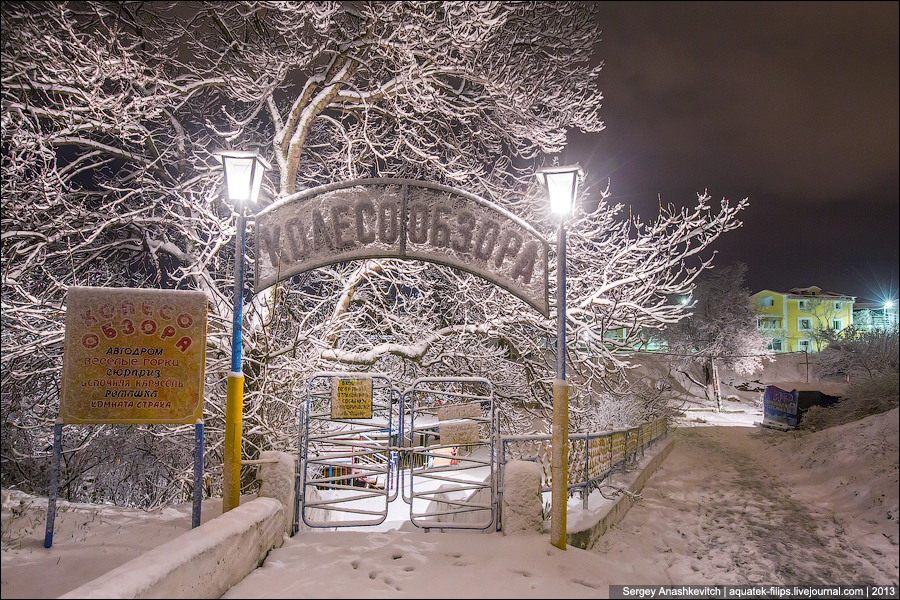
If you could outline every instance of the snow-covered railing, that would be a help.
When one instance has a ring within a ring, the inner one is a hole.
[[[667,423],[664,418],[628,429],[596,433],[573,434],[569,436],[567,490],[581,489],[585,504],[592,487],[600,483],[618,468],[624,472],[628,464],[636,462],[653,442],[667,435]],[[542,491],[550,491],[552,483],[551,468],[551,435],[506,435],[501,437],[501,464],[514,460],[527,460],[537,462],[541,468],[541,479]]]

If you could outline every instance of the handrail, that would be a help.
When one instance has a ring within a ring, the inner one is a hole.
[[[629,463],[637,462],[638,452],[643,457],[645,449],[651,446],[653,442],[667,435],[669,425],[665,419],[658,419],[632,428],[593,433],[569,434],[568,475],[567,490],[581,489],[585,508],[591,488],[601,482],[619,467],[624,473]],[[542,491],[551,491],[551,435],[544,434],[526,435],[501,435],[501,465],[505,465],[511,454],[518,460],[529,460],[539,463],[542,471]]]

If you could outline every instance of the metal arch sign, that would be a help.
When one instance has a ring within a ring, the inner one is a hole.
[[[477,275],[505,289],[526,302],[546,317],[549,313],[548,290],[548,241],[530,225],[512,213],[484,199],[459,189],[421,181],[385,178],[356,180],[317,187],[287,197],[267,207],[255,216],[256,270],[255,290],[259,291],[302,272],[343,261],[373,258],[415,259],[451,266]]]

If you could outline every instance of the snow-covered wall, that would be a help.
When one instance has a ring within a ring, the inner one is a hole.
[[[502,505],[502,527],[505,535],[531,533],[541,533],[543,524],[542,510],[543,504],[541,489],[541,468],[536,462],[512,460],[504,466]]]
[[[59,598],[217,598],[259,566],[273,547],[280,547],[284,539],[285,515],[286,509],[279,500],[271,498],[256,498],[134,559]]]
[[[292,534],[293,511],[295,500],[295,474],[296,468],[294,455],[276,451],[261,451],[259,458],[260,462],[257,472],[257,477],[261,482],[258,496],[278,499],[286,509],[284,513],[284,532],[288,535]]]

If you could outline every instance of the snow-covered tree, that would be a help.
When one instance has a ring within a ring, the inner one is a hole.
[[[867,331],[872,329],[874,321],[871,309],[862,309],[853,313],[853,326],[860,330]]]
[[[834,322],[835,318],[840,317],[844,314],[844,311],[837,309],[838,303],[831,300],[826,300],[816,297],[811,297],[803,300],[807,308],[803,311],[812,315],[813,323],[813,329],[809,336],[815,341],[817,351],[821,351],[834,336],[835,332],[834,327]]]
[[[856,378],[873,380],[884,374],[897,374],[900,370],[900,344],[898,344],[898,331],[896,327],[889,329],[879,329],[868,331],[854,327],[849,327],[837,332],[832,330],[827,340],[827,347],[815,356],[815,362],[818,374],[823,377],[834,377],[852,379]]]
[[[670,352],[680,356],[677,362],[702,366],[702,379],[700,383],[705,387],[709,401],[715,401],[717,410],[721,410],[721,396],[717,365],[722,364],[742,375],[749,375],[761,368],[764,357],[768,355],[767,348],[769,338],[757,330],[756,309],[749,291],[743,285],[747,267],[742,263],[734,263],[724,267],[717,267],[698,280],[689,304],[690,316],[662,332],[661,336],[667,343]]]
[[[420,179],[463,188],[517,214],[550,239],[558,227],[532,177],[535,168],[551,163],[566,145],[568,129],[602,130],[594,46],[600,30],[591,4],[556,2],[214,2],[192,3],[95,2],[9,3],[2,3],[2,328],[3,479],[42,488],[50,428],[57,411],[66,290],[71,285],[204,289],[210,297],[205,414],[209,471],[215,491],[221,453],[226,375],[229,369],[235,211],[222,200],[223,175],[214,152],[225,149],[254,150],[275,165],[264,185],[264,205],[319,184],[375,176]],[[554,357],[545,349],[555,325],[512,296],[474,276],[436,265],[394,260],[372,260],[337,264],[300,275],[267,290],[245,290],[244,351],[244,455],[252,458],[262,449],[295,449],[297,407],[310,374],[318,370],[372,369],[391,374],[399,388],[421,375],[484,375],[494,382],[506,431],[531,428],[529,410],[541,416],[549,409]],[[568,228],[568,314],[573,422],[588,428],[599,422],[590,392],[598,381],[613,387],[625,363],[616,354],[638,340],[607,340],[606,331],[656,329],[679,322],[684,310],[667,302],[672,294],[684,294],[712,261],[706,250],[720,234],[739,226],[736,216],[746,203],[712,205],[705,195],[691,208],[664,207],[650,222],[626,216],[590,184]],[[66,475],[74,485],[100,486],[97,468],[102,464],[106,498],[125,488],[128,503],[160,504],[188,489],[191,433],[187,427],[136,427],[127,448],[107,451],[98,440],[116,437],[107,426],[66,428],[68,456],[85,458]],[[118,460],[155,469],[147,490],[130,489],[129,473],[105,468]]]

